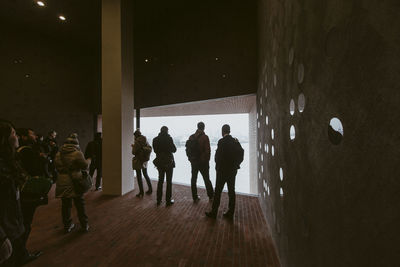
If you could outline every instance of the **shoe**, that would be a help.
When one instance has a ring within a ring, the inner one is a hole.
[[[43,254],[43,252],[41,251],[35,251],[37,252],[29,253],[29,254],[25,260],[23,261],[22,265],[24,265],[34,260],[35,260]]]
[[[72,222],[69,226],[64,228],[64,232],[66,233],[70,233],[75,227],[75,224],[73,223]]]
[[[229,211],[224,212],[223,215],[224,217],[229,219],[233,219],[233,217],[234,213],[228,210]]]
[[[143,197],[143,193],[140,193],[136,194],[136,197],[141,198]]]
[[[85,233],[88,233],[89,231],[89,225],[87,224],[83,226],[81,226],[81,231]]]
[[[209,212],[205,212],[205,215],[210,218],[216,219],[217,216],[215,215],[217,214],[211,211]]]
[[[152,194],[152,190],[150,190],[146,191],[147,196],[148,195],[151,195]]]
[[[98,191],[102,189],[101,185],[100,187],[98,187],[94,190],[97,191]]]
[[[200,201],[200,198],[197,194],[197,196],[193,198],[193,201],[196,202]]]
[[[166,206],[169,206],[174,204],[174,199],[172,199],[166,202]]]

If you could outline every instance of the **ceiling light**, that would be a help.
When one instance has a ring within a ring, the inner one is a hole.
[[[147,59],[143,60],[147,63],[150,61]]]
[[[67,19],[62,15],[60,15],[59,18],[60,20],[65,21]]]
[[[45,3],[42,1],[38,1],[36,2],[37,4],[38,5],[42,7],[45,6]]]

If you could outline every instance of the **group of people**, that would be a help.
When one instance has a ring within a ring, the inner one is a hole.
[[[39,257],[43,253],[39,251],[30,253],[25,247],[30,234],[32,222],[37,208],[48,203],[48,193],[53,183],[56,183],[56,197],[62,199],[62,218],[65,233],[70,233],[75,226],[72,222],[71,216],[72,200],[76,207],[82,231],[86,233],[89,229],[88,220],[86,213],[83,193],[77,193],[73,181],[81,179],[90,164],[90,174],[97,170],[96,190],[101,189],[101,134],[97,134],[94,140],[89,143],[84,155],[80,149],[77,134],[70,134],[63,144],[59,149],[56,139],[57,133],[52,130],[45,139],[36,134],[31,128],[15,128],[11,122],[0,119],[0,266],[21,266]]]
[[[209,200],[212,201],[212,209],[204,214],[211,218],[216,218],[220,202],[221,194],[225,183],[227,183],[229,199],[229,208],[223,215],[228,218],[233,218],[235,207],[235,181],[236,175],[244,156],[244,151],[237,139],[233,138],[230,134],[230,126],[226,124],[222,126],[222,137],[219,141],[215,156],[216,168],[217,173],[215,191],[213,188],[209,175],[209,164],[211,152],[209,139],[205,132],[205,123],[199,122],[195,133],[189,137],[186,143],[186,153],[191,164],[192,175],[191,178],[191,190],[193,201],[196,202],[200,200],[197,190],[197,179],[199,171],[203,178]],[[146,137],[141,134],[140,130],[136,130],[134,134],[134,144],[132,144],[132,153],[134,156],[132,162],[133,169],[136,171],[139,188],[139,193],[135,196],[143,198],[144,192],[142,178],[142,173],[146,180],[148,187],[146,194],[152,194],[152,186],[147,171],[147,165],[150,158],[150,154],[153,147],[156,157],[153,162],[159,173],[157,189],[157,206],[161,205],[163,189],[163,184],[166,177],[166,184],[167,182],[165,199],[167,207],[175,202],[172,198],[172,179],[175,162],[173,155],[177,150],[172,138],[168,133],[168,127],[162,126],[157,137],[153,138],[152,148],[147,141]]]
[[[69,233],[76,227],[71,218],[72,202],[76,208],[82,232],[89,232],[88,217],[85,210],[84,192],[78,191],[76,182],[91,176],[97,171],[95,189],[101,190],[102,167],[102,140],[101,133],[97,133],[93,141],[89,142],[84,154],[80,148],[77,133],[70,134],[60,148],[57,144],[56,138],[57,134],[53,129],[45,139],[39,138],[32,129],[26,128],[16,129],[11,122],[0,119],[0,266],[18,266],[23,265],[39,257],[43,253],[39,251],[30,253],[26,248],[35,212],[37,207],[48,204],[48,193],[52,184],[56,184],[55,196],[61,199],[61,215],[65,233]],[[219,141],[215,156],[216,168],[217,172],[215,190],[209,178],[210,142],[204,131],[206,126],[203,122],[199,122],[196,132],[190,136],[186,144],[186,152],[192,168],[191,187],[193,202],[201,200],[197,192],[197,178],[199,171],[202,175],[206,186],[208,198],[212,203],[212,210],[205,213],[207,217],[216,218],[220,202],[221,195],[225,182],[228,186],[229,208],[223,215],[229,218],[233,218],[235,206],[235,177],[243,158],[243,150],[238,140],[230,136],[230,126],[226,124],[222,126],[222,137]],[[154,150],[156,156],[153,162],[159,173],[157,189],[157,207],[162,201],[164,179],[166,179],[166,192],[165,199],[167,207],[175,203],[172,197],[172,180],[175,163],[173,155],[177,150],[172,138],[168,133],[168,127],[162,125],[159,135],[152,140],[152,147],[138,129],[134,133],[134,144],[132,144],[132,166],[136,173],[140,192],[135,196],[143,198],[144,192],[142,178],[142,173],[147,183],[148,189],[145,194],[152,194],[152,187],[150,179],[147,173],[147,167],[151,152]],[[41,185],[37,186],[40,180]]]

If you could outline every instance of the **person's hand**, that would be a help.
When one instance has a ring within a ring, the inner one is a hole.
[[[7,238],[3,243],[0,248],[0,264],[7,260],[12,254],[12,246],[10,240]]]

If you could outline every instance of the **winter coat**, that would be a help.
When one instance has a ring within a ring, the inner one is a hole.
[[[215,154],[216,170],[219,171],[232,171],[236,170],[240,168],[241,167],[237,165],[235,157],[236,157],[238,152],[237,150],[237,146],[236,145],[240,142],[235,138],[234,138],[230,135],[226,135],[218,141],[218,146]]]
[[[198,140],[200,156],[199,159],[196,159],[195,162],[191,162],[194,163],[200,163],[200,164],[209,162],[211,153],[209,137],[204,133],[204,131],[198,129],[195,133],[188,138],[191,140],[196,139]]]
[[[145,136],[141,135],[142,136],[137,137],[133,146],[132,147],[132,153],[134,156],[132,160],[132,168],[135,170],[139,170],[143,168],[145,162],[140,159],[139,154],[141,153],[144,146],[149,145]]]
[[[75,191],[73,185],[72,179],[83,179],[81,171],[87,169],[89,162],[85,158],[78,145],[70,144],[64,144],[56,155],[55,162],[59,175],[56,184],[56,198],[74,198],[79,196]]]
[[[23,218],[21,210],[20,199],[20,193],[14,177],[16,175],[7,165],[4,160],[0,158],[0,244],[3,244],[3,241],[7,238],[12,241],[20,237],[25,231],[23,223]]]
[[[166,133],[160,132],[158,136],[153,139],[153,147],[155,154],[156,152],[156,157],[154,161],[153,162],[155,166],[159,169],[168,169],[173,168],[175,167],[175,163],[173,155],[176,151],[177,150],[175,145],[174,145],[172,137],[168,134]]]

